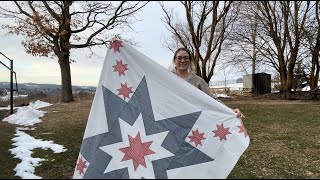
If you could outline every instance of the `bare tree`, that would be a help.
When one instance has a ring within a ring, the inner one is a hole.
[[[306,53],[308,58],[311,54],[310,78],[309,76],[310,82],[310,88],[313,89],[317,87],[318,85],[319,78],[320,64],[319,60],[320,44],[320,15],[319,11],[320,11],[319,1],[315,1],[313,5],[312,12],[313,12],[308,19],[307,24],[305,28],[305,33],[306,37],[304,43],[307,50]]]
[[[232,64],[236,65],[246,73],[244,74],[255,74],[257,70],[262,62],[263,58],[257,49],[257,44],[259,40],[257,35],[258,27],[259,23],[256,11],[257,7],[255,1],[244,1],[240,4],[240,9],[239,14],[234,24],[232,31],[226,41],[228,45],[227,51],[228,50],[230,54],[233,54],[233,57],[229,60],[228,64]],[[246,71],[251,67],[251,72]]]
[[[257,47],[263,54],[279,73],[280,75],[281,86],[280,91],[284,98],[292,98],[292,91],[291,93],[292,85],[293,72],[299,52],[299,48],[304,35],[303,31],[308,14],[310,10],[310,1],[261,1],[257,3],[257,14],[258,19],[262,24],[263,31],[258,32],[258,37],[264,42]]]
[[[61,71],[61,83],[62,81],[61,101],[67,103],[73,101],[70,66],[70,49],[85,48],[102,45],[107,45],[110,40],[106,33],[118,28],[118,29],[126,27],[130,28],[130,26],[135,20],[135,13],[148,3],[143,1],[135,2],[122,1],[114,2],[109,1],[105,2],[99,1],[13,1],[8,6],[0,5],[0,15],[2,17],[14,20],[14,24],[6,23],[2,27],[7,29],[10,34],[20,34],[25,36],[26,40],[22,42],[26,50],[26,52],[35,56],[46,56],[53,55],[57,56]]]
[[[164,21],[168,30],[171,32],[172,36],[165,40],[166,46],[169,50],[174,51],[179,47],[184,47],[190,49],[193,57],[196,73],[204,79],[208,83],[213,75],[214,69],[223,46],[224,41],[229,32],[238,12],[238,6],[231,7],[233,3],[230,1],[180,1],[180,2],[184,9],[185,13],[185,20],[177,19],[174,15],[173,9],[166,8],[163,2],[159,4],[165,14]]]

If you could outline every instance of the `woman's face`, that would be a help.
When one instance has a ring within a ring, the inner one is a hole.
[[[190,61],[188,52],[187,52],[183,50],[182,50],[178,52],[175,57],[174,64],[175,62],[175,68],[176,66],[177,70],[187,70],[189,67],[191,63]]]

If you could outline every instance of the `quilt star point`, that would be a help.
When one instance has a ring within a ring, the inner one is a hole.
[[[114,49],[114,53],[119,52],[120,54],[120,47],[123,47],[122,43],[123,42],[119,40],[115,40],[111,42],[110,41],[109,48],[109,49],[113,48]]]
[[[123,95],[124,100],[127,98],[131,99],[130,98],[129,96],[132,92],[133,94],[132,87],[128,87],[127,83],[123,84],[121,82],[121,88],[117,89],[119,93],[117,94],[119,95]]]
[[[202,142],[201,141],[207,138],[204,137],[204,133],[200,133],[198,129],[198,128],[194,131],[193,129],[192,131],[192,135],[188,136],[190,140],[189,142],[194,142],[196,147],[199,145],[202,146]]]
[[[248,135],[247,131],[244,126],[243,123],[241,126],[237,126],[240,130],[239,129],[239,133],[244,133],[244,136],[247,137]]]
[[[150,147],[152,143],[152,141],[142,143],[141,141],[140,132],[138,132],[138,134],[134,138],[129,135],[128,136],[130,145],[127,147],[119,149],[121,151],[125,154],[125,155],[121,161],[132,160],[134,165],[134,170],[136,170],[140,164],[141,165],[145,167],[146,167],[145,156],[152,154],[155,154],[155,152],[150,149]]]
[[[84,174],[84,169],[87,168],[86,161],[84,161],[83,162],[82,157],[80,157],[78,163],[76,165],[76,170],[79,171],[80,176],[82,174]]]
[[[217,124],[216,127],[217,125],[217,130],[212,131],[215,133],[214,137],[219,137],[220,139],[220,141],[225,140],[227,140],[227,137],[225,137],[229,134],[231,134],[229,131],[230,128],[225,128],[223,124],[223,123],[220,125]]]
[[[124,75],[125,77],[125,71],[128,70],[127,66],[129,65],[127,64],[123,64],[122,60],[120,58],[119,62],[117,59],[116,61],[116,65],[112,66],[114,68],[113,72],[118,72],[119,74],[119,76]]]

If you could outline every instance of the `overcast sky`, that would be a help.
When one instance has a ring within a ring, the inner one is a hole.
[[[0,51],[8,57],[14,60],[14,70],[17,74],[18,83],[40,83],[61,84],[60,68],[57,59],[52,59],[44,57],[35,57],[26,53],[21,43],[24,37],[22,37],[15,35],[6,35],[4,30],[0,29]],[[170,65],[172,59],[173,53],[161,45],[161,38],[170,36],[162,20],[164,14],[157,2],[152,1],[145,6],[139,14],[139,18],[143,21],[138,21],[133,26],[136,32],[129,35],[140,44],[136,48],[142,53],[166,68]],[[96,56],[89,57],[89,51],[82,50],[75,50],[71,52],[71,58],[75,59],[77,62],[71,64],[71,76],[73,85],[90,86],[97,86],[105,54],[105,50],[101,49]],[[10,82],[10,75],[8,70],[4,66],[0,65],[0,82]],[[174,6],[176,11],[182,13],[180,2],[166,2],[166,5],[171,7]],[[1,61],[9,66],[9,61],[0,55],[0,61]]]

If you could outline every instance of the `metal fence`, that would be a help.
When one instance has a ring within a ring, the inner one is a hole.
[[[236,84],[237,82],[237,80],[226,80],[224,81],[215,81],[211,82],[210,80],[209,85],[210,86],[219,86],[231,84]]]

